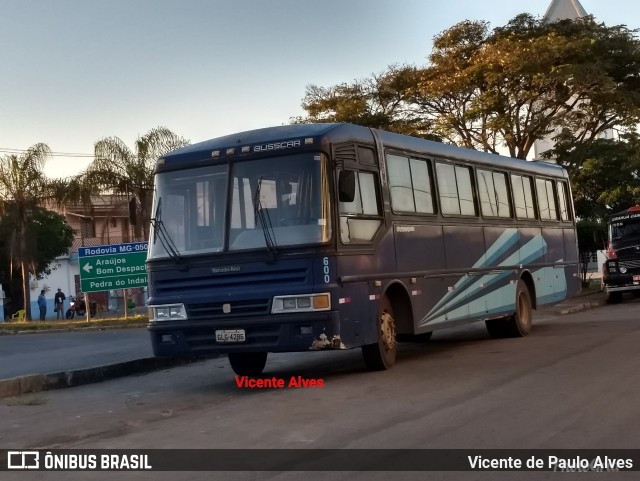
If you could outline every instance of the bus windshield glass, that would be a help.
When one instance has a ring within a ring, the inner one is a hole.
[[[640,239],[640,216],[635,215],[635,216],[624,219],[615,219],[610,225],[610,237],[612,242],[616,245],[622,246],[627,244],[629,242],[637,243]]]
[[[185,255],[256,249],[267,249],[275,251],[280,247],[327,242],[330,238],[328,180],[324,155],[308,153],[237,162],[156,174],[153,219],[149,245],[149,258],[169,257],[174,249],[179,256]]]

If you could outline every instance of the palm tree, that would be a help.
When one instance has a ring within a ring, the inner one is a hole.
[[[85,186],[105,192],[125,196],[134,208],[130,214],[135,214],[134,235],[137,240],[148,238],[155,165],[156,160],[166,153],[189,144],[188,140],[178,136],[165,127],[158,127],[153,129],[136,141],[134,151],[130,150],[119,137],[109,137],[98,141],[95,145],[94,151],[95,159],[81,175]]]
[[[28,217],[30,210],[37,206],[48,197],[49,193],[47,179],[43,172],[44,164],[50,153],[50,148],[45,144],[39,142],[20,155],[12,154],[4,156],[0,159],[0,209],[3,214],[11,209],[15,220],[15,228],[10,241],[10,255],[11,267],[17,265],[21,271],[24,308],[26,312],[27,319],[30,319],[29,257],[28,238]]]

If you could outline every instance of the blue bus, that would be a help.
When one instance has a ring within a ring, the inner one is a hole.
[[[493,337],[518,337],[530,333],[533,308],[563,300],[579,290],[577,242],[570,186],[566,171],[557,165],[519,160],[350,124],[283,125],[233,134],[182,148],[157,160],[148,260],[150,321],[148,326],[155,356],[191,356],[216,353],[227,353],[232,368],[238,375],[259,375],[264,369],[268,353],[361,348],[366,366],[372,370],[386,370],[394,364],[399,340],[427,339],[433,331],[482,320]]]

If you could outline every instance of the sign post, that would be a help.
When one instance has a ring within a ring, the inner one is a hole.
[[[89,247],[79,247],[78,254],[81,290],[85,293],[142,287],[147,285],[147,274],[145,264],[148,246],[148,242],[133,242],[135,243],[118,244]],[[89,304],[85,303],[89,314]]]

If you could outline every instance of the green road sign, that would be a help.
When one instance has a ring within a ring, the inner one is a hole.
[[[79,248],[78,254],[81,290],[85,292],[94,292],[137,287],[143,287],[147,285],[147,276],[145,264],[147,253],[147,242],[142,242]]]

